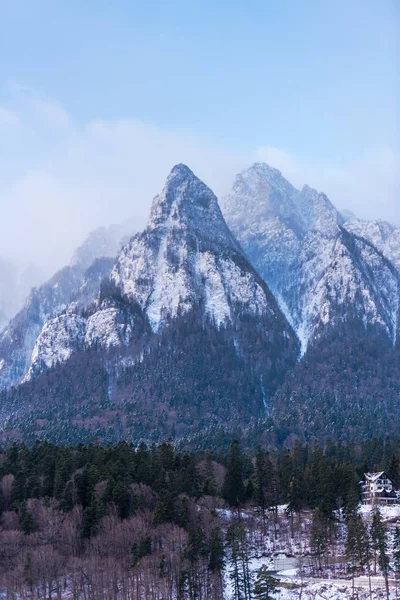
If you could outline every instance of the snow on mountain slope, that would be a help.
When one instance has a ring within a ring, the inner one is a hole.
[[[172,171],[161,194],[154,199],[148,227],[142,234],[138,234],[122,251],[111,274],[111,279],[125,297],[136,302],[147,314],[154,330],[158,329],[166,319],[173,318],[190,310],[197,305],[203,306],[206,315],[220,325],[232,320],[238,311],[259,315],[267,312],[271,315],[278,310],[272,298],[266,291],[262,281],[243,257],[241,248],[227,227],[213,192],[184,165],[177,165]]]
[[[84,347],[89,348],[95,344],[106,350],[111,347],[129,345],[135,334],[135,319],[148,320],[154,332],[159,331],[166,323],[195,309],[201,308],[203,316],[219,327],[234,323],[237,317],[246,315],[261,319],[268,319],[271,324],[271,336],[284,340],[293,339],[293,333],[281,314],[278,305],[263,281],[244,256],[241,247],[227,227],[213,192],[184,165],[177,165],[171,172],[162,193],[154,199],[148,225],[144,232],[135,235],[121,251],[112,270],[108,287],[98,305],[93,308],[85,323],[79,322],[79,333],[84,330]],[[73,305],[64,317],[53,319],[39,337],[34,353],[30,374],[38,372],[40,365],[47,367],[49,360],[62,362],[69,357],[64,331],[71,332],[69,311],[77,312]],[[81,346],[71,335],[70,352]],[[133,314],[126,313],[126,307],[134,307]],[[56,348],[52,354],[50,347]]]
[[[28,373],[28,378],[46,368],[50,368],[54,366],[59,362],[65,362],[71,355],[74,350],[82,349],[85,336],[86,322],[82,317],[73,314],[59,316],[46,322],[43,327],[35,345],[32,355],[32,365]]]
[[[2,366],[0,370],[0,388],[15,384],[22,378],[29,368],[31,355],[38,337],[45,322],[64,310],[70,300],[71,294],[78,289],[81,278],[80,272],[67,266],[58,273],[47,283],[37,289],[33,289],[23,308],[10,322],[0,336],[0,359]]]
[[[369,241],[391,261],[400,273],[400,228],[394,226],[382,220],[370,221],[366,221],[355,219],[346,222],[344,226],[346,230]]]
[[[250,259],[277,298],[283,311],[297,333],[304,353],[311,339],[316,335],[320,336],[324,327],[332,326],[351,318],[359,318],[366,326],[376,326],[383,329],[393,341],[396,337],[398,306],[398,278],[379,252],[370,244],[364,245],[342,229],[343,218],[325,195],[304,185],[302,191],[294,189],[282,176],[280,172],[265,165],[257,164],[238,176],[231,192],[223,200],[224,214],[231,229],[235,233]]]
[[[95,346],[102,349],[108,350],[113,347],[129,344],[133,336],[137,315],[133,313],[127,315],[127,311],[105,303],[98,310],[88,317],[72,312],[77,309],[77,305],[72,303],[67,312],[47,321],[44,325],[37,339],[32,353],[30,367],[24,379],[26,381],[57,364],[66,362],[74,352]]]
[[[128,222],[119,227],[101,228],[93,232],[75,253],[70,266],[64,268],[57,273],[46,283],[32,290],[22,309],[8,324],[0,335],[0,389],[17,383],[22,380],[32,366],[39,358],[35,355],[32,364],[32,353],[44,325],[65,311],[70,304],[74,303],[76,313],[85,309],[98,297],[101,281],[108,276],[114,262],[113,258],[121,247],[121,236],[126,236],[128,230],[132,228],[132,222]]]
[[[316,336],[326,327],[335,328],[338,324],[354,320],[362,321],[365,328],[373,327],[384,332],[395,343],[397,335],[400,294],[399,293],[399,279],[394,268],[373,246],[361,239],[354,238],[344,231],[337,237],[328,257],[327,264],[322,276],[313,286],[307,286],[307,292],[305,297],[302,326],[306,339]]]

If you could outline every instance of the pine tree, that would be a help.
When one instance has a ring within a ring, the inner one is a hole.
[[[398,455],[393,454],[391,458],[389,466],[387,472],[388,476],[393,480],[396,490],[400,485],[400,459]]]
[[[354,595],[354,576],[358,569],[364,569],[367,565],[368,569],[368,574],[370,577],[370,544],[367,530],[361,517],[357,514],[349,518],[347,526],[346,551],[346,555],[350,565],[350,570],[352,575],[353,585],[353,597]]]
[[[254,499],[254,503],[257,510],[262,517],[264,526],[265,527],[267,504],[267,489],[268,485],[266,463],[265,458],[265,454],[260,445],[257,450],[255,472]]]
[[[121,482],[117,482],[112,492],[112,498],[119,512],[119,516],[123,519],[127,518],[130,514],[131,502],[131,497],[125,485]]]
[[[226,543],[230,550],[230,568],[229,575],[233,585],[234,591],[233,600],[251,600],[251,594],[252,583],[251,573],[249,567],[249,562],[250,558],[245,529],[242,523],[233,521],[229,527],[226,536]]]
[[[221,528],[217,527],[212,530],[209,545],[210,549],[209,558],[209,564],[208,568],[213,572],[221,575],[224,567],[225,561],[225,554],[223,540],[220,529]]]
[[[240,453],[239,442],[235,439],[231,445],[228,462],[228,469],[225,476],[222,493],[225,500],[231,506],[237,507],[244,503],[246,495],[242,475],[242,458]]]
[[[344,508],[344,512],[345,520],[347,521],[351,518],[356,516],[359,502],[359,495],[353,485],[347,494]]]
[[[174,521],[174,498],[169,490],[165,490],[164,494],[160,494],[160,497],[155,507],[153,519],[154,518],[154,523],[159,524]]]
[[[35,529],[34,522],[32,515],[25,501],[20,506],[19,516],[20,518],[21,528],[25,535],[32,533]]]
[[[315,558],[318,569],[322,571],[322,559],[326,554],[328,547],[328,529],[326,517],[319,509],[316,509],[313,516],[310,535],[310,544],[312,556]]]
[[[258,572],[256,581],[254,587],[254,598],[257,600],[269,600],[273,598],[277,589],[279,585],[279,579],[276,578],[270,573],[265,565],[263,565]]]
[[[371,527],[371,537],[374,551],[375,563],[375,573],[376,571],[376,559],[378,559],[378,563],[385,581],[387,598],[389,599],[389,585],[388,581],[390,566],[389,558],[387,552],[388,548],[387,529],[382,519],[379,509],[375,509]]]

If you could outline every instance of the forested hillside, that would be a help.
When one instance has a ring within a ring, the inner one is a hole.
[[[270,572],[277,570],[277,556],[294,556],[303,566],[303,576],[312,577],[331,572],[338,577],[348,577],[371,571],[389,577],[390,569],[397,568],[392,548],[400,547],[400,534],[377,513],[372,524],[358,517],[358,481],[365,470],[385,469],[399,486],[400,480],[400,443],[388,438],[385,442],[374,440],[361,445],[328,445],[324,448],[296,445],[292,451],[268,452],[261,447],[253,454],[241,452],[239,442],[233,440],[229,452],[192,454],[177,452],[171,442],[149,447],[142,443],[136,450],[124,442],[114,447],[89,446],[61,447],[37,443],[32,448],[15,444],[0,453],[0,489],[1,505],[0,528],[0,588],[7,598],[77,598],[194,599],[227,598],[244,599],[269,597],[256,592],[264,583],[298,595],[300,584],[280,581]]]

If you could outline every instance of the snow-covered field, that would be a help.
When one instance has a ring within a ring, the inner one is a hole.
[[[386,520],[386,519],[399,518],[400,520],[400,504],[395,505],[387,506],[380,506],[378,507],[383,519]],[[374,509],[371,505],[361,505],[359,511],[362,516],[366,518],[371,517]]]
[[[281,583],[274,595],[275,600],[351,600],[353,596],[353,586],[351,578],[345,578],[343,565],[336,579],[328,571],[324,572],[317,578],[311,577],[308,570],[302,576],[299,570],[301,561],[305,567],[310,561],[310,549],[306,541],[307,535],[307,517],[303,515],[303,527],[295,531],[293,537],[289,533],[290,525],[285,512],[286,506],[280,506],[278,510],[279,518],[278,539],[271,535],[259,536],[253,531],[252,543],[255,549],[255,554],[250,562],[250,571],[255,579],[260,568],[265,565]],[[371,600],[386,599],[385,583],[382,577],[376,576],[371,576],[371,597],[368,576],[355,578],[354,585],[354,597],[358,600]],[[398,520],[400,524],[400,505],[394,506],[380,506],[379,509],[384,520],[392,522]],[[233,600],[233,588],[227,571],[225,578],[225,589],[224,600]],[[372,516],[374,507],[368,506],[360,506],[360,514],[368,521]],[[252,512],[240,514],[247,526],[253,518],[255,529],[259,520]],[[229,510],[218,510],[220,516],[228,522],[235,518],[235,514]],[[397,599],[395,582],[392,578],[389,582],[390,592],[390,600]],[[336,559],[344,552],[343,539],[336,549]],[[346,536],[344,530],[342,536]]]

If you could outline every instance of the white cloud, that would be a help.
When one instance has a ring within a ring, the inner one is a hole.
[[[227,191],[232,184],[235,174],[256,160],[263,160],[276,167],[298,187],[306,183],[327,193],[338,208],[350,208],[362,216],[373,218],[377,216],[399,222],[398,199],[399,186],[396,157],[390,149],[376,149],[367,153],[352,164],[340,167],[303,163],[289,153],[267,146],[245,153],[183,131],[172,131],[135,120],[94,120],[83,125],[74,123],[61,105],[17,86],[15,103],[18,108],[8,119],[9,124],[19,123],[18,134],[0,135],[0,154],[7,156],[7,163],[0,163],[0,255],[23,260],[29,255],[29,260],[53,270],[68,262],[73,250],[93,228],[135,216],[138,229],[145,225],[152,199],[160,190],[169,171],[176,162],[185,162],[219,195]],[[0,125],[3,112],[0,108]]]

